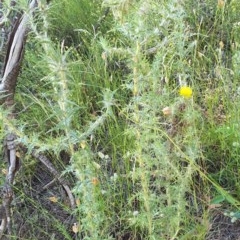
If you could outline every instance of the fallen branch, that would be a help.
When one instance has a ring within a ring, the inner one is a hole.
[[[32,154],[33,157],[37,159],[46,166],[49,171],[51,172],[55,179],[57,179],[61,185],[62,185],[66,192],[69,198],[72,210],[75,206],[75,201],[71,191],[69,187],[65,181],[60,175],[48,158],[44,155],[40,153],[39,153],[34,149],[31,154]],[[46,186],[45,187],[46,189]]]
[[[11,120],[14,116],[13,111],[14,99],[14,95],[17,82],[17,78],[19,74],[21,62],[23,57],[24,47],[26,36],[28,29],[28,24],[29,16],[37,5],[37,0],[32,0],[29,6],[29,13],[26,13],[21,16],[19,16],[11,32],[7,45],[7,49],[0,87],[2,104],[9,110],[8,120]],[[2,188],[2,205],[0,206],[1,212],[1,217],[0,240],[7,228],[8,235],[12,235],[12,224],[11,213],[10,208],[13,197],[13,193],[12,186],[16,172],[17,172],[20,165],[20,160],[16,156],[16,144],[15,146],[16,135],[10,131],[5,127],[6,131],[9,132],[6,137],[4,146],[5,152],[4,156],[8,164],[8,170],[4,186]]]
[[[9,126],[8,122],[9,122],[16,117],[13,111],[15,90],[23,56],[25,43],[28,31],[28,24],[30,17],[37,6],[38,0],[32,0],[29,5],[29,11],[21,15],[19,15],[8,38],[7,48],[4,65],[2,73],[2,78],[0,82],[0,103],[7,109],[9,113],[7,117],[5,129],[8,134],[5,138],[4,145],[4,154],[5,160],[8,164],[8,169],[4,185],[1,189],[1,195],[2,203],[0,206],[0,240],[6,231],[8,235],[12,235],[12,229],[11,204],[13,197],[13,192],[12,187],[15,176],[20,167],[20,160],[16,154],[16,141],[19,136],[17,132]],[[31,151],[32,156],[45,165],[54,178],[54,181],[57,180],[65,190],[68,196],[70,202],[71,208],[75,208],[75,201],[70,189],[66,182],[64,180],[48,158],[43,153],[38,152],[36,148]],[[0,19],[0,24],[4,24],[3,19]],[[23,148],[29,150],[25,145]],[[43,187],[46,189],[47,186]]]

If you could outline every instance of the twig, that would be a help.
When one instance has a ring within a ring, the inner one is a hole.
[[[28,28],[27,24],[29,19],[28,13],[24,13],[22,17],[19,17],[11,33],[9,38],[3,71],[3,76],[0,85],[1,94],[7,94],[6,98],[2,98],[5,107],[11,110],[8,116],[8,120],[14,118],[13,110],[14,100],[14,95],[21,63],[23,55],[25,40]],[[16,172],[17,172],[20,165],[19,160],[16,156],[16,147],[15,143],[16,137],[10,130],[10,133],[6,136],[5,141],[5,157],[8,163],[8,172],[6,178],[5,183],[2,189],[2,198],[3,202],[0,208],[2,212],[1,217],[0,239],[1,239],[6,229],[8,230],[8,234],[12,236],[12,224],[10,207],[12,202],[13,194],[12,186]],[[33,10],[37,4],[37,0],[32,0],[30,4],[30,13],[31,15]],[[13,5],[16,1],[12,1]],[[7,127],[5,131],[9,131]]]
[[[33,157],[37,159],[46,166],[49,171],[51,172],[55,179],[57,179],[61,185],[62,185],[66,192],[70,201],[71,207],[73,210],[75,207],[75,201],[72,193],[69,187],[66,183],[65,181],[60,175],[48,158],[44,155],[40,153],[39,153],[34,149],[31,154],[32,154]]]
[[[6,228],[7,222],[5,215],[5,211],[4,211],[4,215],[1,216],[0,214],[1,218],[0,233],[0,239],[1,239]],[[2,206],[3,211],[4,209]]]
[[[13,113],[14,97],[18,74],[19,74],[21,63],[23,56],[25,42],[28,29],[29,14],[32,14],[36,6],[37,6],[38,0],[32,0],[29,5],[29,13],[26,13],[19,17],[15,24],[15,25],[10,34],[10,38],[9,38],[1,82],[0,83],[0,95],[4,95],[3,102],[0,102],[9,110],[11,110],[8,116],[9,120],[14,118],[15,116]],[[2,189],[2,205],[0,205],[0,219],[1,223],[0,228],[0,240],[7,228],[7,234],[12,235],[12,224],[10,207],[12,202],[13,194],[12,186],[16,172],[18,171],[20,165],[20,161],[16,155],[16,146],[15,142],[17,137],[12,131],[13,130],[6,127],[6,129],[9,133],[5,139],[5,157],[8,163],[8,171],[5,183]],[[75,207],[75,203],[74,198],[69,187],[56,169],[46,156],[39,152],[34,148],[31,153],[34,157],[44,164],[54,177],[54,178],[58,180],[65,190],[69,198],[72,209]]]
[[[29,13],[25,13],[22,18],[17,21],[13,30],[10,42],[8,44],[8,48],[6,57],[5,62],[4,70],[1,84],[0,85],[0,90],[4,91],[8,91],[13,94],[14,94],[13,90],[15,90],[15,88],[21,62],[23,55],[24,45],[28,28],[27,24],[29,20]],[[34,9],[37,5],[37,1],[36,0],[32,0],[30,4],[30,13],[31,15]],[[10,78],[9,79],[10,74],[17,67],[18,71],[15,70],[15,74],[10,76],[12,77]]]

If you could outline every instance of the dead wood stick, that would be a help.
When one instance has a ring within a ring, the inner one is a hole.
[[[73,210],[75,207],[75,201],[72,193],[69,187],[65,181],[60,175],[48,158],[44,155],[40,153],[39,153],[34,149],[31,154],[32,154],[33,157],[37,159],[46,166],[49,171],[51,172],[55,179],[57,179],[61,185],[62,185],[66,192],[70,201],[71,207]]]
[[[17,27],[15,27],[13,32],[14,36],[9,44],[9,47],[7,53],[2,81],[0,85],[0,89],[3,90],[11,90],[11,89],[16,83],[17,76],[13,76],[10,80],[8,77],[15,67],[20,64],[22,59],[24,46],[25,42],[26,34],[28,30],[29,14],[33,14],[32,13],[34,9],[37,5],[37,1],[36,0],[32,0],[29,6],[29,13],[25,13],[17,24]],[[13,81],[13,83],[8,82]]]
[[[32,14],[33,10],[37,5],[37,0],[31,0],[29,7],[29,13],[24,13],[20,19],[20,16],[18,20],[15,25],[15,26],[10,35],[10,41],[8,42],[7,51],[0,87],[1,94],[8,95],[3,100],[5,107],[11,110],[8,116],[9,120],[15,117],[12,111],[12,108],[14,104],[14,95],[21,63],[23,55],[25,40],[28,28],[27,24],[29,20],[29,14]],[[11,213],[10,208],[13,196],[12,184],[13,184],[15,174],[18,169],[17,168],[16,146],[15,144],[16,136],[10,132],[5,139],[5,158],[7,158],[8,165],[8,172],[6,178],[5,183],[2,190],[2,199],[3,203],[0,207],[3,212],[1,217],[0,240],[7,228],[7,234],[12,235],[12,226]],[[6,128],[7,132],[9,130]]]

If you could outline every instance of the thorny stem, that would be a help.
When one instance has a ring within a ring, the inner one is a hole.
[[[143,159],[142,156],[142,149],[140,141],[141,135],[139,131],[139,123],[140,119],[139,110],[138,98],[139,94],[139,69],[138,65],[139,63],[140,49],[140,45],[138,41],[136,44],[136,51],[133,57],[133,62],[134,66],[133,67],[133,95],[135,99],[135,110],[134,121],[136,124],[137,131],[136,132],[136,140],[137,144],[136,155],[136,161],[139,165],[140,168],[145,168],[145,164]],[[144,207],[147,214],[148,224],[148,230],[150,236],[152,232],[152,222],[151,211],[149,201],[150,201],[149,197],[148,182],[146,175],[146,170],[142,170],[140,176],[143,193],[143,195]]]

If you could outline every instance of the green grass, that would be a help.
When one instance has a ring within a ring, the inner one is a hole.
[[[80,202],[72,213],[79,230],[75,235],[78,239],[98,240],[103,239],[161,240],[170,239],[206,239],[211,220],[210,201],[223,204],[221,211],[238,213],[239,207],[239,127],[239,40],[239,1],[226,1],[224,6],[212,0],[198,2],[188,0],[183,3],[177,0],[163,1],[152,0],[144,1],[111,1],[62,0],[51,2],[49,8],[43,5],[39,10],[36,22],[32,22],[32,31],[28,39],[25,56],[16,96],[16,108],[19,113],[18,118],[14,124],[19,133],[19,141],[31,147],[37,147],[48,155],[69,181],[74,195]],[[24,196],[20,189],[29,184],[36,174],[36,163],[27,155],[24,160],[25,168],[17,179],[17,194]],[[74,235],[70,227],[60,223],[56,217],[49,214],[42,209],[46,221],[53,223],[54,229],[70,240]],[[188,99],[179,95],[179,88],[185,85],[191,86],[194,95]],[[39,232],[41,228],[35,214],[28,220],[32,228]],[[170,114],[164,114],[162,110],[167,107],[171,110]],[[109,14],[100,22],[106,9],[109,9]],[[28,211],[26,205],[22,210],[26,216]],[[26,180],[25,185],[21,183],[21,178]],[[6,114],[2,114],[1,120],[5,119]],[[94,26],[100,23],[96,32]],[[29,197],[29,201],[36,201]]]

